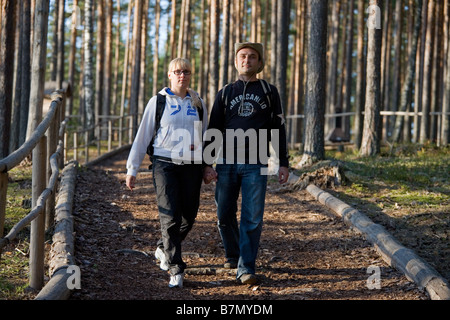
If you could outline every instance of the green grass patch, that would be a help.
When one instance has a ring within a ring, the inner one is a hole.
[[[25,289],[28,287],[29,243],[29,227],[21,232],[16,240],[11,244],[4,248],[1,254],[0,265],[0,300],[21,300],[30,298],[30,293]],[[9,171],[9,180],[7,194],[5,222],[3,233],[5,236],[15,224],[16,224],[30,212],[31,196],[31,187],[32,165],[21,165]]]
[[[340,199],[365,214],[375,222],[384,226],[404,245],[415,251],[442,274],[446,279],[450,280],[450,148],[438,148],[434,146],[405,145],[382,149],[381,155],[374,157],[360,157],[356,151],[345,152],[327,151],[326,156],[328,160],[338,160],[342,162],[348,183],[330,192],[338,195]]]
[[[327,152],[327,158],[335,159],[343,161],[346,170],[352,178],[352,184],[350,187],[360,192],[362,191],[371,192],[386,188],[391,188],[398,189],[402,191],[422,190],[428,191],[423,193],[423,202],[428,201],[435,196],[443,200],[447,199],[450,194],[450,172],[449,168],[450,158],[449,148],[437,148],[429,147],[417,150],[415,154],[411,154],[410,150],[405,154],[401,152],[397,153],[382,153],[382,155],[377,157],[359,157],[356,153]],[[420,192],[415,195],[415,201],[421,201]]]

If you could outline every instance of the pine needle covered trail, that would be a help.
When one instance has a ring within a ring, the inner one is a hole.
[[[168,274],[160,269],[154,257],[155,246],[160,235],[158,214],[151,172],[143,170],[138,176],[136,189],[131,193],[125,186],[127,152],[124,152],[94,167],[81,169],[78,176],[74,205],[75,229],[76,235],[75,250],[76,260],[81,269],[81,289],[73,292],[72,299],[97,299],[204,300],[226,299],[243,300],[251,299],[270,300],[380,299],[417,300],[429,299],[427,295],[401,273],[386,264],[368,242],[351,230],[305,191],[292,191],[280,187],[275,179],[269,182],[263,231],[257,263],[257,274],[261,281],[255,286],[240,285],[235,279],[235,272],[222,268],[225,260],[221,240],[217,228],[216,209],[214,201],[214,185],[203,185],[199,214],[193,229],[183,244],[184,259],[188,266],[183,289],[172,289],[168,287]],[[378,276],[375,271],[379,271],[380,283],[371,281]],[[144,163],[141,168],[145,168],[149,163]]]

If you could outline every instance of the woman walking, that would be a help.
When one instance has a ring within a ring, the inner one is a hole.
[[[200,189],[202,181],[202,136],[207,127],[207,111],[197,93],[189,88],[192,72],[192,68],[188,59],[176,58],[169,65],[168,77],[170,82],[170,87],[162,89],[157,96],[151,98],[144,112],[143,118],[131,149],[127,163],[126,185],[131,191],[135,186],[137,173],[150,145],[153,150],[151,158],[152,162],[153,180],[157,198],[161,228],[161,237],[157,244],[155,256],[160,262],[160,268],[169,271],[170,276],[169,287],[182,287],[186,265],[182,260],[181,244],[193,226],[199,207]],[[157,107],[161,100],[165,101],[162,116],[157,117]]]

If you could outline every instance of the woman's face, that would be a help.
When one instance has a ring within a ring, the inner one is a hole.
[[[169,71],[168,76],[170,80],[172,89],[178,88],[179,89],[187,89],[189,86],[191,78],[191,70],[187,68],[183,69],[176,66],[172,69],[174,70]]]

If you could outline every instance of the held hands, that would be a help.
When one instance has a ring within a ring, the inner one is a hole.
[[[286,167],[280,167],[278,172],[279,182],[281,184],[283,184],[287,182],[288,181],[289,173],[289,169]]]
[[[126,178],[126,185],[132,192],[135,187],[136,178],[135,176],[127,175]]]
[[[208,184],[214,181],[215,183],[217,180],[217,173],[212,167],[206,166],[203,171],[203,180],[205,184]]]
[[[212,182],[212,181],[216,182],[217,180],[217,172],[211,167],[208,166],[204,168],[203,175],[203,179],[205,184],[208,184]],[[279,183],[282,184],[286,183],[288,181],[289,173],[289,169],[286,167],[280,167],[278,173]]]

